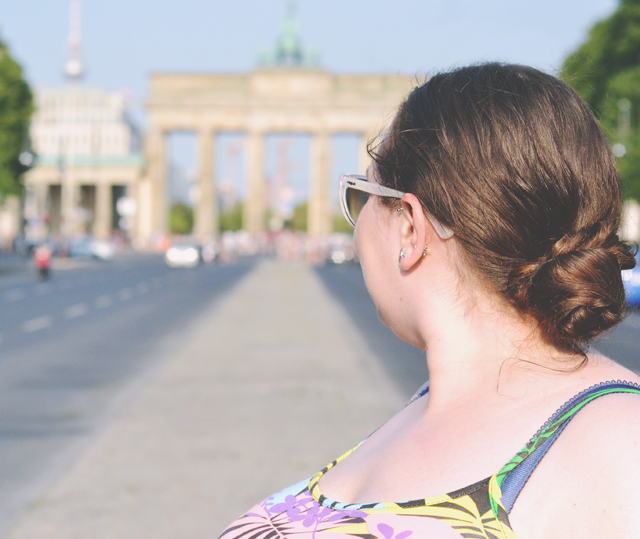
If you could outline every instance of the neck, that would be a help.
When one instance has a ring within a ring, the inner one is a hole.
[[[427,344],[427,360],[430,377],[429,409],[434,412],[455,407],[475,407],[480,401],[485,406],[500,403],[505,406],[507,402],[530,405],[543,401],[552,393],[567,385],[580,385],[582,376],[580,371],[581,357],[574,355],[564,355],[541,339],[532,322],[525,319],[512,309],[497,305],[489,299],[476,293],[467,302],[461,301],[459,296],[447,305],[434,305],[432,316],[428,315],[424,323],[424,340]],[[566,377],[567,372],[575,372],[578,376]]]

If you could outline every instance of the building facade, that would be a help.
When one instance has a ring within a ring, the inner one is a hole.
[[[41,219],[52,234],[73,235],[91,234],[99,238],[108,238],[114,230],[131,228],[131,224],[117,214],[116,203],[121,197],[136,197],[136,185],[142,169],[141,140],[140,134],[130,119],[126,101],[122,95],[79,85],[69,85],[68,87],[36,90],[35,97],[36,108],[31,127],[31,140],[37,159],[35,167],[27,173],[25,180],[26,192],[25,217],[28,221]]]
[[[48,234],[68,236],[90,234],[102,239],[108,239],[115,230],[124,230],[133,236],[135,220],[128,216],[120,216],[117,210],[117,201],[124,197],[135,198],[137,183],[142,171],[141,135],[131,119],[128,102],[123,95],[81,85],[83,67],[80,55],[80,0],[71,0],[70,12],[69,57],[65,67],[68,84],[59,88],[41,88],[35,90],[35,110],[30,129],[31,142],[36,158],[36,164],[25,176],[26,193],[24,215],[29,230],[41,239]]]

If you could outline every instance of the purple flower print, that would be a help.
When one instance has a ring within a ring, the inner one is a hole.
[[[463,539],[461,534],[447,523],[439,519],[425,516],[401,515],[384,512],[378,513],[368,514],[365,520],[369,533],[379,539],[397,539],[438,537],[438,539]]]
[[[349,518],[364,518],[368,515],[366,512],[358,510],[352,510],[348,511],[344,510],[339,510],[331,511],[328,512],[332,513],[329,517],[323,520],[323,522],[333,522]]]
[[[366,517],[366,512],[355,510],[351,511],[337,510],[318,504],[312,497],[308,495],[297,498],[291,495],[285,497],[284,502],[276,504],[270,507],[265,507],[271,516],[282,513],[286,513],[290,521],[295,522],[301,522],[306,529],[327,522],[335,522],[343,519],[352,518],[362,518]]]
[[[266,533],[277,532],[282,538],[293,533],[299,534],[300,539],[312,539],[323,536],[325,532],[329,531],[340,521],[339,525],[348,523],[352,524],[367,517],[367,513],[359,510],[335,510],[330,507],[321,505],[306,490],[296,495],[283,492],[280,496],[268,498],[245,515],[241,526],[247,533],[242,535],[249,535],[250,530],[260,530]],[[405,539],[407,535],[404,535],[394,539]],[[257,537],[254,539],[266,539],[266,537]],[[253,522],[249,524],[248,520]]]
[[[394,536],[394,531],[392,527],[384,523],[380,523],[377,527],[382,534],[385,539],[405,539],[410,536],[413,532],[408,530],[401,532]]]
[[[270,507],[265,507],[270,514],[273,515],[286,512],[287,515],[291,521],[299,521],[305,519],[305,515],[300,513],[306,513],[309,509],[307,505],[314,502],[314,499],[310,496],[304,496],[297,498],[292,495],[286,495],[284,502],[276,504]]]

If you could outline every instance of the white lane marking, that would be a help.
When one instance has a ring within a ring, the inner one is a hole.
[[[50,315],[46,315],[30,320],[22,324],[22,331],[25,333],[30,333],[47,328],[52,324],[52,319]]]
[[[102,295],[95,300],[95,307],[100,309],[101,308],[105,308],[110,306],[113,304],[113,300],[111,296],[109,295]]]
[[[22,289],[12,289],[14,290],[10,290],[5,294],[6,301],[11,302],[17,301],[24,298],[25,296],[25,291]]]
[[[133,297],[133,293],[130,288],[124,288],[118,291],[118,298],[122,301],[126,301],[132,298]]]
[[[136,285],[136,291],[141,294],[143,294],[149,292],[149,286],[147,282],[141,282]]]
[[[66,309],[65,314],[66,319],[72,319],[81,316],[86,315],[89,310],[88,306],[84,303],[80,303],[70,307]]]

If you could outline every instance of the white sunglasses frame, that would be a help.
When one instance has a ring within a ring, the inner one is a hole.
[[[357,226],[348,209],[347,198],[347,189],[350,188],[369,193],[374,195],[401,199],[406,193],[393,189],[368,181],[366,176],[354,174],[343,174],[339,176],[340,194],[340,202],[342,211],[345,218],[353,227]],[[441,239],[445,240],[453,236],[454,232],[440,223],[430,214],[425,212],[429,220]]]

